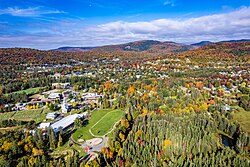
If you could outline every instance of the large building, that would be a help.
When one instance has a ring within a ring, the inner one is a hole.
[[[70,115],[56,122],[50,126],[57,134],[60,130],[60,129],[65,130],[66,130],[75,124],[74,123],[74,122],[76,118],[80,118],[82,119],[86,118],[87,114],[87,112],[85,112],[81,114],[76,114]]]

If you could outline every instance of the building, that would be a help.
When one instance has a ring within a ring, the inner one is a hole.
[[[43,123],[39,124],[38,129],[45,129],[49,127],[51,123],[49,122],[47,123]]]
[[[99,95],[96,93],[86,92],[88,93],[84,93],[82,97],[83,97],[83,100],[97,100],[97,99],[102,97],[103,96]]]
[[[55,132],[56,133],[58,133],[60,130],[61,129],[65,131],[66,130],[74,125],[74,122],[76,118],[80,118],[82,119],[86,118],[87,114],[87,112],[85,112],[81,114],[76,114],[70,115],[56,122],[50,126]]]
[[[55,112],[50,112],[52,113],[47,113],[46,118],[47,119],[55,119],[56,118],[58,114]]]
[[[223,110],[226,111],[230,111],[231,109],[231,107],[227,104],[223,106]]]
[[[16,103],[15,106],[16,110],[25,110],[27,105],[26,103]]]
[[[58,99],[60,100],[62,97],[63,96],[59,93],[51,93],[50,95],[49,93],[48,99],[54,100],[54,102],[57,98]]]
[[[55,79],[57,79],[61,78],[61,74],[59,73],[55,73],[54,76]]]
[[[66,113],[70,112],[71,108],[71,106],[67,104],[65,100],[64,100],[61,107],[62,111],[62,113]]]
[[[66,89],[70,87],[70,83],[52,83],[52,88],[57,89]]]

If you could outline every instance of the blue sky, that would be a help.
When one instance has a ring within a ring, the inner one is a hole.
[[[50,49],[65,46],[95,46],[128,42],[137,40],[150,39],[164,41],[172,41],[182,43],[187,43],[198,42],[202,40],[218,41],[232,39],[237,39],[250,38],[250,0],[205,0],[201,1],[195,0],[59,0],[27,0],[23,1],[17,0],[0,0],[0,47],[26,47],[42,49]]]

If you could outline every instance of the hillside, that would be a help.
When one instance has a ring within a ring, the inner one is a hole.
[[[207,41],[202,41],[198,43],[190,44],[193,46],[198,46],[196,47],[205,46],[211,44],[213,42]]]
[[[56,49],[55,50],[55,51],[72,52],[80,52],[89,50],[94,51],[101,52],[105,51],[109,52],[126,51],[143,52],[141,51],[157,52],[161,51],[172,52],[181,52],[189,50],[194,48],[193,46],[171,42],[163,42],[152,40],[140,40],[142,41],[129,42],[129,43],[113,45],[109,45],[96,47],[63,47]]]
[[[90,50],[94,48],[95,47],[61,47],[57,49],[53,49],[56,51],[65,52],[81,52]]]
[[[220,58],[218,59],[225,58],[241,57],[245,60],[243,61],[248,61],[250,57],[250,42],[219,42],[217,43],[212,43],[208,45],[199,47],[199,48],[182,53],[179,53],[183,56],[193,58],[198,58],[202,59],[204,58],[213,60],[216,58]]]

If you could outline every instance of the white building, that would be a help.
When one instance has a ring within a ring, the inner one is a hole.
[[[56,122],[50,126],[56,133],[60,131],[60,129],[65,130],[73,125],[76,118],[80,118],[82,119],[86,118],[87,114],[87,112],[85,112],[81,114],[76,114],[70,115]]]
[[[49,127],[50,126],[50,122],[46,123],[43,123],[39,124],[38,129],[45,129]]]
[[[65,100],[64,100],[61,107],[62,109],[62,113],[68,113],[70,111],[70,107],[69,106],[66,102]]]
[[[61,98],[61,94],[59,93],[51,93],[48,97],[48,99],[52,99],[55,100],[56,99],[60,99]]]
[[[50,112],[52,113],[47,113],[46,118],[47,119],[55,119],[57,117],[57,113],[55,112]]]
[[[96,94],[98,93],[94,93],[86,92],[88,93],[84,93],[82,97],[83,97],[83,100],[95,100],[102,97],[103,96]]]

